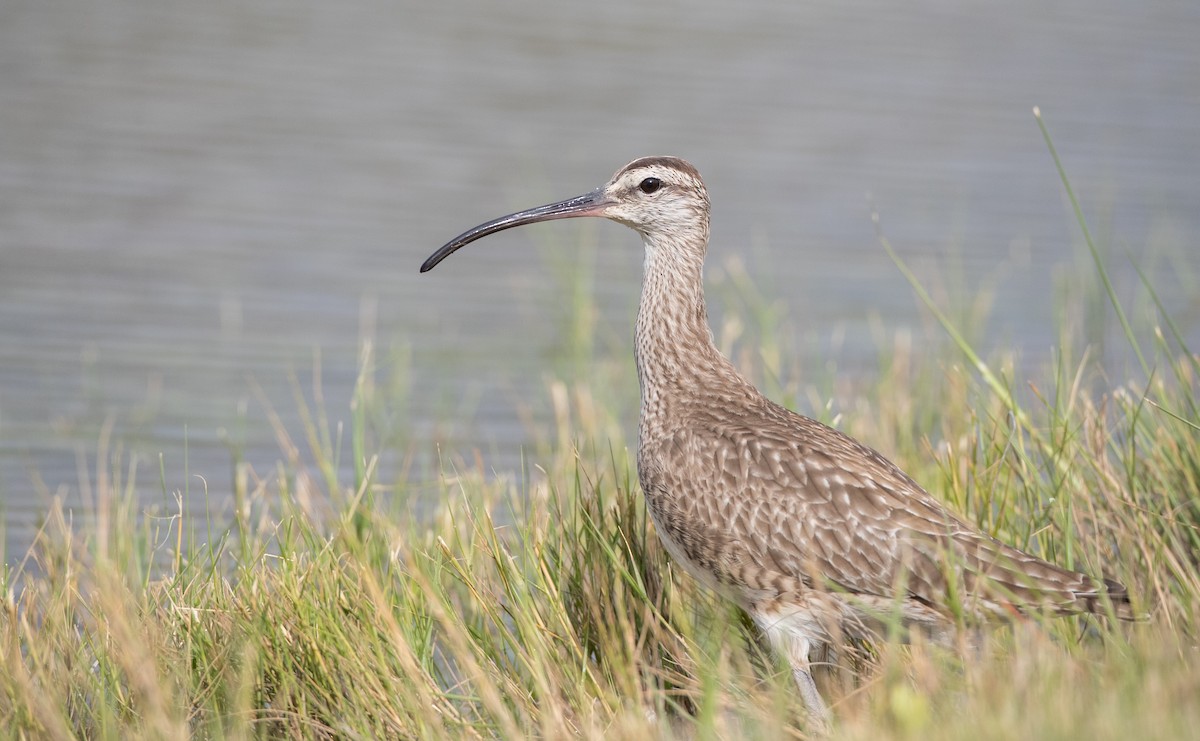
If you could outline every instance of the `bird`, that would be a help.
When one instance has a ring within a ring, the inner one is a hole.
[[[554,219],[601,216],[639,232],[644,246],[644,275],[635,326],[635,357],[640,390],[637,461],[638,478],[655,530],[671,559],[702,584],[737,603],[790,666],[804,706],[819,727],[828,728],[832,716],[813,679],[814,658],[840,641],[875,638],[890,618],[912,629],[941,635],[961,624],[1009,620],[1028,614],[1063,615],[1085,613],[1131,618],[1130,595],[1121,583],[1067,569],[1007,545],[957,515],[884,456],[842,432],[770,401],[717,349],[707,318],[702,272],[710,234],[710,198],[695,166],[676,156],[641,157],[620,168],[605,185],[580,196],[496,218],[463,232],[432,254],[419,269],[424,274],[465,245],[501,230]]]

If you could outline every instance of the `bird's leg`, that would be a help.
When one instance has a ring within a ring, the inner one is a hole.
[[[752,605],[747,609],[756,623],[763,632],[774,650],[788,660],[810,718],[822,734],[830,729],[831,715],[818,690],[813,678],[810,653],[814,647],[814,631],[816,627],[812,614],[804,609],[781,614],[771,605]]]
[[[828,730],[830,726],[830,714],[828,709],[819,693],[811,673],[811,667],[793,664],[793,674],[797,683],[803,700],[811,718],[820,730]]]
[[[792,629],[778,633],[773,636],[791,665],[794,677],[810,718],[820,732],[829,731],[831,720],[831,715],[817,687],[812,674],[811,654],[814,648],[814,642],[805,632]]]

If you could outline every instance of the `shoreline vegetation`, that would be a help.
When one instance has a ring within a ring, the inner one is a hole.
[[[303,430],[276,428],[283,463],[265,473],[233,460],[231,523],[190,520],[182,505],[168,517],[143,517],[134,495],[139,470],[117,445],[101,439],[91,480],[96,510],[80,525],[56,501],[25,564],[7,564],[0,580],[0,736],[17,738],[519,738],[811,738],[790,672],[773,658],[745,616],[673,568],[648,522],[619,409],[638,398],[627,356],[595,363],[594,309],[583,278],[571,277],[567,367],[546,383],[554,420],[519,471],[494,476],[483,459],[445,458],[438,483],[380,479],[378,460],[387,454],[388,397],[374,385],[378,367],[368,343],[345,429],[302,401]],[[951,341],[920,351],[906,334],[883,339],[878,376],[849,395],[791,383],[787,349],[771,342],[785,320],[733,263],[721,282],[739,307],[717,332],[719,343],[771,396],[874,446],[989,534],[1063,565],[1126,584],[1142,621],[1032,618],[984,632],[979,648],[955,650],[891,636],[844,657],[823,678],[836,720],[831,737],[851,739],[1183,738],[1200,728],[1200,418],[1197,395],[1200,360],[1145,281],[1146,312],[1126,316],[1076,206],[1097,275],[1141,370],[1140,381],[1112,382],[1084,348],[1076,357],[1081,317],[1066,313],[1059,323],[1060,351],[1046,371],[1028,377],[1011,356],[982,357],[881,236],[886,248]],[[165,501],[211,495],[206,491],[168,492]]]

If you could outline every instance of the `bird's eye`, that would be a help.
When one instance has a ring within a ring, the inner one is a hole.
[[[649,177],[640,182],[638,187],[643,193],[648,194],[654,193],[656,191],[661,187],[661,180],[653,177]]]

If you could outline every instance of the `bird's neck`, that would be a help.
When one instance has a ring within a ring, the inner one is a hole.
[[[738,385],[742,378],[716,348],[707,318],[702,275],[703,254],[692,255],[683,250],[669,249],[670,245],[654,244],[647,238],[644,279],[636,325],[636,361],[641,389],[643,422],[657,410],[668,408],[675,402],[692,396],[716,385]]]

